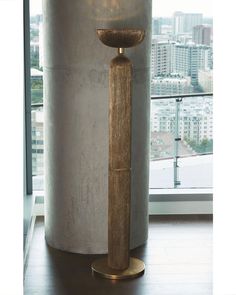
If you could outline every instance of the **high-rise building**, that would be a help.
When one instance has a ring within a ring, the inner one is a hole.
[[[153,18],[152,21],[152,35],[157,35],[161,34],[161,23],[159,18]]]
[[[209,26],[202,25],[198,25],[194,27],[193,28],[193,41],[195,44],[199,44],[208,45],[208,47],[211,43],[211,32],[212,28]]]
[[[192,42],[192,32],[191,34],[189,33],[183,33],[181,34],[180,34],[173,36],[174,41],[176,41],[178,43],[185,44],[189,44],[187,43]]]
[[[190,57],[189,46],[187,45],[180,44],[176,44],[175,49],[175,66],[176,72],[185,76],[190,76]]]
[[[161,34],[167,35],[171,35],[173,30],[172,25],[162,25],[161,28]]]
[[[182,75],[176,74],[172,74],[167,77],[159,77],[152,79],[151,86],[151,94],[154,95],[170,95],[181,94],[192,93],[193,91],[193,86],[191,85],[191,81],[190,77],[180,76]]]
[[[173,31],[174,35],[176,35],[180,33],[184,33],[184,13],[179,11],[177,12],[175,12],[173,16]]]
[[[154,17],[152,20],[152,35],[156,35],[165,34],[165,31],[167,30],[169,31],[170,29],[172,34],[172,18],[166,17]]]
[[[196,45],[192,43],[193,44],[182,45],[184,44],[176,44],[175,49],[175,70],[176,72],[185,76],[190,76],[192,85],[197,85],[198,83],[198,70],[200,69],[204,70],[211,69],[212,55],[212,48],[208,46],[202,45]]]
[[[183,100],[179,115],[179,135],[182,140],[193,140],[198,143],[204,139],[213,139],[213,113],[212,102],[213,102],[211,97],[198,97],[197,99],[195,98]],[[174,134],[175,130],[175,105],[173,101],[167,101],[162,101],[156,102],[152,105],[151,114],[151,132],[166,132]]]
[[[200,13],[185,13],[184,18],[184,32],[187,33],[191,33],[194,26],[201,25],[203,22],[203,15]]]
[[[151,78],[159,76],[167,75],[173,72],[174,49],[175,43],[173,42],[168,42],[164,41],[159,43],[158,39],[154,38],[153,40],[152,38],[151,57]]]
[[[44,139],[43,118],[43,111],[41,110],[35,110],[33,111],[32,112],[32,175],[34,176],[39,175],[43,175],[44,170]]]
[[[169,42],[170,41],[170,37],[169,34],[159,34],[161,35],[156,35],[152,37],[157,39],[155,40],[158,40],[158,42],[164,42],[162,41]]]
[[[192,33],[192,30],[194,26],[201,25],[203,21],[203,15],[200,13],[185,13],[178,11],[174,13],[173,18],[173,31],[174,35],[176,35],[184,33]]]

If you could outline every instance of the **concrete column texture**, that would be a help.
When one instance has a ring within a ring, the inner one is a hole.
[[[44,0],[43,5],[44,29],[44,97],[45,119],[45,234],[47,243],[54,248],[82,254],[107,253],[108,239],[108,108],[109,89],[108,78],[109,62],[117,55],[117,50],[106,47],[99,40],[96,33],[96,29],[101,28],[119,29],[124,28],[144,29],[146,33],[143,43],[136,47],[126,50],[126,54],[133,64],[132,105],[132,132],[131,165],[132,169],[131,184],[131,216],[130,243],[131,249],[144,244],[148,235],[149,155],[150,90],[150,55],[151,33],[151,0],[85,0]]]

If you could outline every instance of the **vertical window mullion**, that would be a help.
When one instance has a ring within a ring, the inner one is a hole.
[[[24,10],[24,92],[25,102],[24,100],[25,108],[25,124],[26,144],[25,142],[26,150],[26,186],[27,194],[32,194],[32,147],[31,124],[31,93],[30,70],[30,17],[29,0],[23,0]]]

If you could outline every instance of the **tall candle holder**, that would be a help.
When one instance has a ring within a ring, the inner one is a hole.
[[[92,267],[93,272],[103,277],[110,279],[120,279],[133,278],[143,274],[145,267],[144,263],[140,260],[129,256],[130,244],[130,214],[131,192],[131,92],[132,70],[132,63],[124,54],[124,49],[136,46],[143,41],[145,34],[143,30],[129,29],[98,29],[97,32],[100,41],[107,46],[119,49],[118,54],[115,58],[111,60],[109,72],[109,164],[108,197],[108,256],[97,260],[93,262]]]

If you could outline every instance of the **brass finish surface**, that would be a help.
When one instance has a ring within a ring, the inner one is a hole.
[[[140,276],[144,273],[145,268],[145,264],[140,260],[136,258],[131,257],[129,262],[129,266],[127,269],[123,270],[115,270],[109,267],[108,268],[107,258],[102,258],[97,260],[93,262],[92,267],[93,272],[98,275],[105,278],[110,279],[118,280],[125,279],[129,279],[134,278]]]
[[[109,198],[108,207],[109,207],[108,216],[108,266],[114,269],[122,270],[127,268],[129,264],[129,250],[130,228],[130,181],[131,173],[130,169],[125,171],[121,171],[109,170]]]
[[[122,54],[117,56],[111,61],[109,75],[109,149],[109,156],[108,207],[108,267],[115,269],[122,270],[127,268],[129,264],[129,251],[130,229],[130,206],[131,184],[131,86],[132,66],[130,60]]]
[[[124,50],[125,52],[124,48],[118,48],[118,54],[124,54]]]
[[[123,279],[137,276],[143,273],[144,269],[144,263],[140,260],[129,257],[130,241],[130,215],[131,193],[131,96],[132,66],[131,62],[124,54],[124,48],[135,46],[144,39],[144,30],[132,30],[128,29],[120,30],[112,30],[106,29],[97,31],[99,38],[105,45],[118,48],[118,55],[110,62],[109,79],[109,165],[108,188],[108,257],[94,262],[92,266],[93,271],[104,277],[111,279]]]
[[[131,165],[131,87],[132,65],[130,61],[126,56],[122,55],[118,55],[112,60],[110,64],[109,75],[109,169],[124,169],[122,168],[130,169]]]
[[[132,47],[137,45],[143,41],[145,35],[145,31],[144,30],[134,29],[97,29],[97,32],[98,36],[102,43],[110,47],[119,48],[127,48]]]

